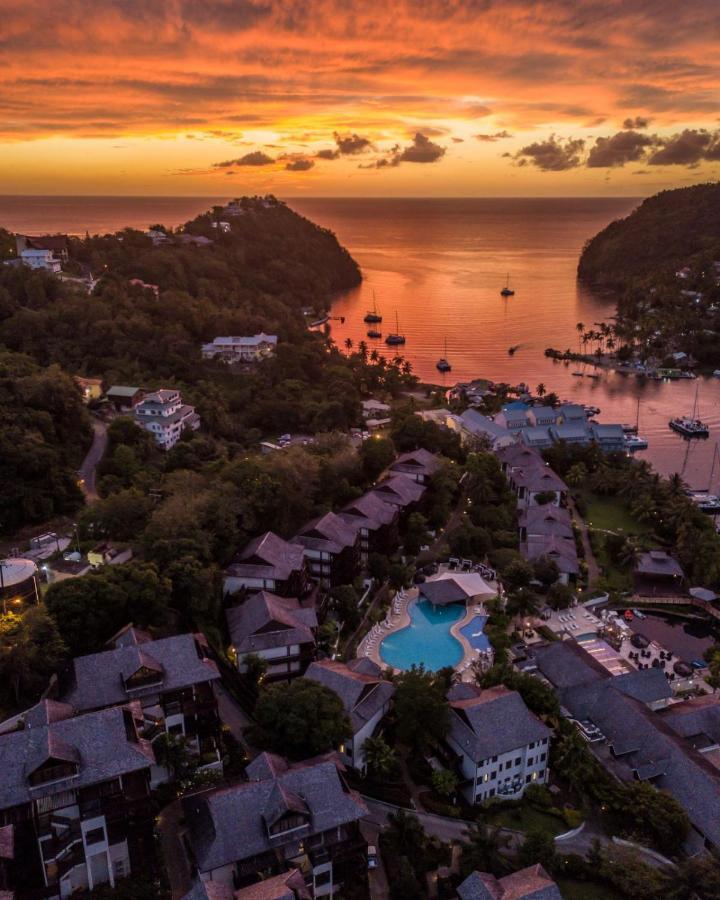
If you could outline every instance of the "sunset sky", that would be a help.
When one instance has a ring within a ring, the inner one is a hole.
[[[3,0],[0,34],[0,194],[139,194],[220,196],[273,191],[281,196],[639,195],[718,177],[720,171],[720,7],[717,0],[538,0],[186,0],[52,0]]]

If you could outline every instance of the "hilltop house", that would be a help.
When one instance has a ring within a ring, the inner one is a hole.
[[[520,799],[529,783],[542,784],[546,782],[551,731],[525,705],[519,693],[500,686],[482,690],[468,683],[458,683],[451,688],[448,697],[451,713],[450,729],[446,739],[447,745],[454,754],[463,780],[459,788],[469,803],[481,802],[495,796]]]
[[[174,447],[185,429],[198,430],[200,426],[200,419],[194,407],[183,404],[180,393],[175,390],[163,389],[146,395],[134,408],[134,415],[136,423],[145,430],[150,432],[161,449],[168,450]]]
[[[399,511],[397,507],[382,500],[377,493],[368,492],[345,506],[338,516],[359,532],[361,554],[366,559],[369,553],[378,552],[386,555],[390,554],[397,548],[399,541],[398,525]]]
[[[219,724],[213,684],[220,681],[220,675],[203,634],[184,634],[157,639],[129,624],[109,641],[107,650],[73,659],[59,674],[53,689],[60,701],[71,705],[78,713],[96,710],[137,701],[143,728],[153,739],[161,733],[184,736],[190,751],[196,754],[215,753],[218,760],[216,740]],[[153,782],[163,780],[163,774],[153,771]]]
[[[254,655],[264,660],[267,664],[266,678],[286,680],[302,674],[316,654],[315,633],[318,623],[314,604],[303,605],[295,598],[280,597],[266,591],[260,591],[244,600],[239,606],[229,608],[226,613],[229,634],[237,666],[240,671],[247,671],[247,656]]]
[[[59,271],[62,264],[68,263],[69,255],[69,243],[67,235],[63,234],[36,236],[20,235],[19,233],[16,237],[16,250],[18,258],[25,259],[25,254],[34,251],[39,251],[50,254],[50,258],[58,263],[57,268],[52,271]]]
[[[367,658],[358,658],[346,664],[335,660],[314,661],[307,670],[305,677],[318,682],[336,693],[342,702],[351,724],[352,736],[340,746],[339,752],[344,761],[359,771],[365,771],[364,742],[374,734],[380,722],[388,711],[395,691],[394,685],[383,678],[380,667]]]
[[[278,339],[276,335],[270,335],[263,332],[252,336],[231,336],[215,337],[212,342],[202,345],[201,351],[204,358],[217,358],[229,363],[256,362],[274,355],[276,350]]]
[[[181,801],[188,831],[185,840],[200,880],[230,889],[241,889],[265,879],[301,868],[313,897],[332,896],[342,890],[342,886],[364,878],[367,865],[367,844],[359,831],[359,821],[369,813],[360,796],[346,784],[341,763],[333,754],[293,764],[268,753],[262,753],[247,766],[247,782],[187,796]]]
[[[333,512],[329,512],[324,515],[309,522],[292,540],[303,547],[308,564],[311,576],[324,587],[333,587],[339,585],[352,583],[359,573],[361,564],[360,530]]]
[[[284,597],[304,598],[311,589],[308,566],[302,545],[288,542],[271,532],[267,532],[253,540],[235,557],[224,573],[223,587],[225,595],[233,594],[241,590],[247,593],[255,593],[265,591]]]
[[[21,252],[19,257],[22,263],[33,269],[41,269],[56,274],[60,272],[62,265],[60,261],[54,257],[50,250],[31,247],[28,247]]]
[[[115,408],[119,412],[130,412],[139,404],[145,395],[144,390],[135,386],[113,385],[106,392],[106,396],[108,400]]]
[[[10,885],[26,897],[64,897],[105,884],[113,885],[132,873],[146,873],[153,870],[153,810],[150,794],[151,772],[156,760],[150,742],[143,737],[144,722],[140,703],[133,702],[79,715],[70,704],[45,699],[22,715],[22,724],[0,733],[0,757],[3,766],[0,781],[0,831],[12,830],[15,859],[18,863],[17,884]]]

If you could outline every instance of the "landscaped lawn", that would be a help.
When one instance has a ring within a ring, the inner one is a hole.
[[[566,900],[622,900],[623,896],[612,888],[608,886],[567,878],[558,877],[556,880],[562,896]]]
[[[586,520],[589,528],[636,535],[645,534],[649,531],[646,526],[634,519],[621,499],[617,497],[602,497],[588,492],[585,496],[587,507]]]
[[[569,830],[565,822],[560,818],[529,806],[522,806],[518,808],[503,809],[492,813],[483,818],[490,824],[505,827],[513,830],[525,832],[536,830],[544,831],[554,837]]]

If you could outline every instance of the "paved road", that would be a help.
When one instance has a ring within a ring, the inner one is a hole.
[[[98,498],[96,487],[96,469],[104,454],[107,446],[107,426],[99,420],[93,420],[93,441],[83,462],[78,472],[80,483],[86,502],[90,502]]]
[[[427,813],[414,812],[428,835],[435,836],[444,841],[465,841],[467,830],[473,824],[462,820],[456,820]],[[388,823],[389,815],[397,811],[398,807],[365,796],[363,797],[370,814],[365,820],[381,828],[385,827]]]

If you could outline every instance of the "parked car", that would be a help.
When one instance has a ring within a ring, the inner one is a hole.
[[[367,856],[367,861],[368,869],[372,869],[377,868],[378,864],[378,860],[376,847],[373,845],[368,845]]]

